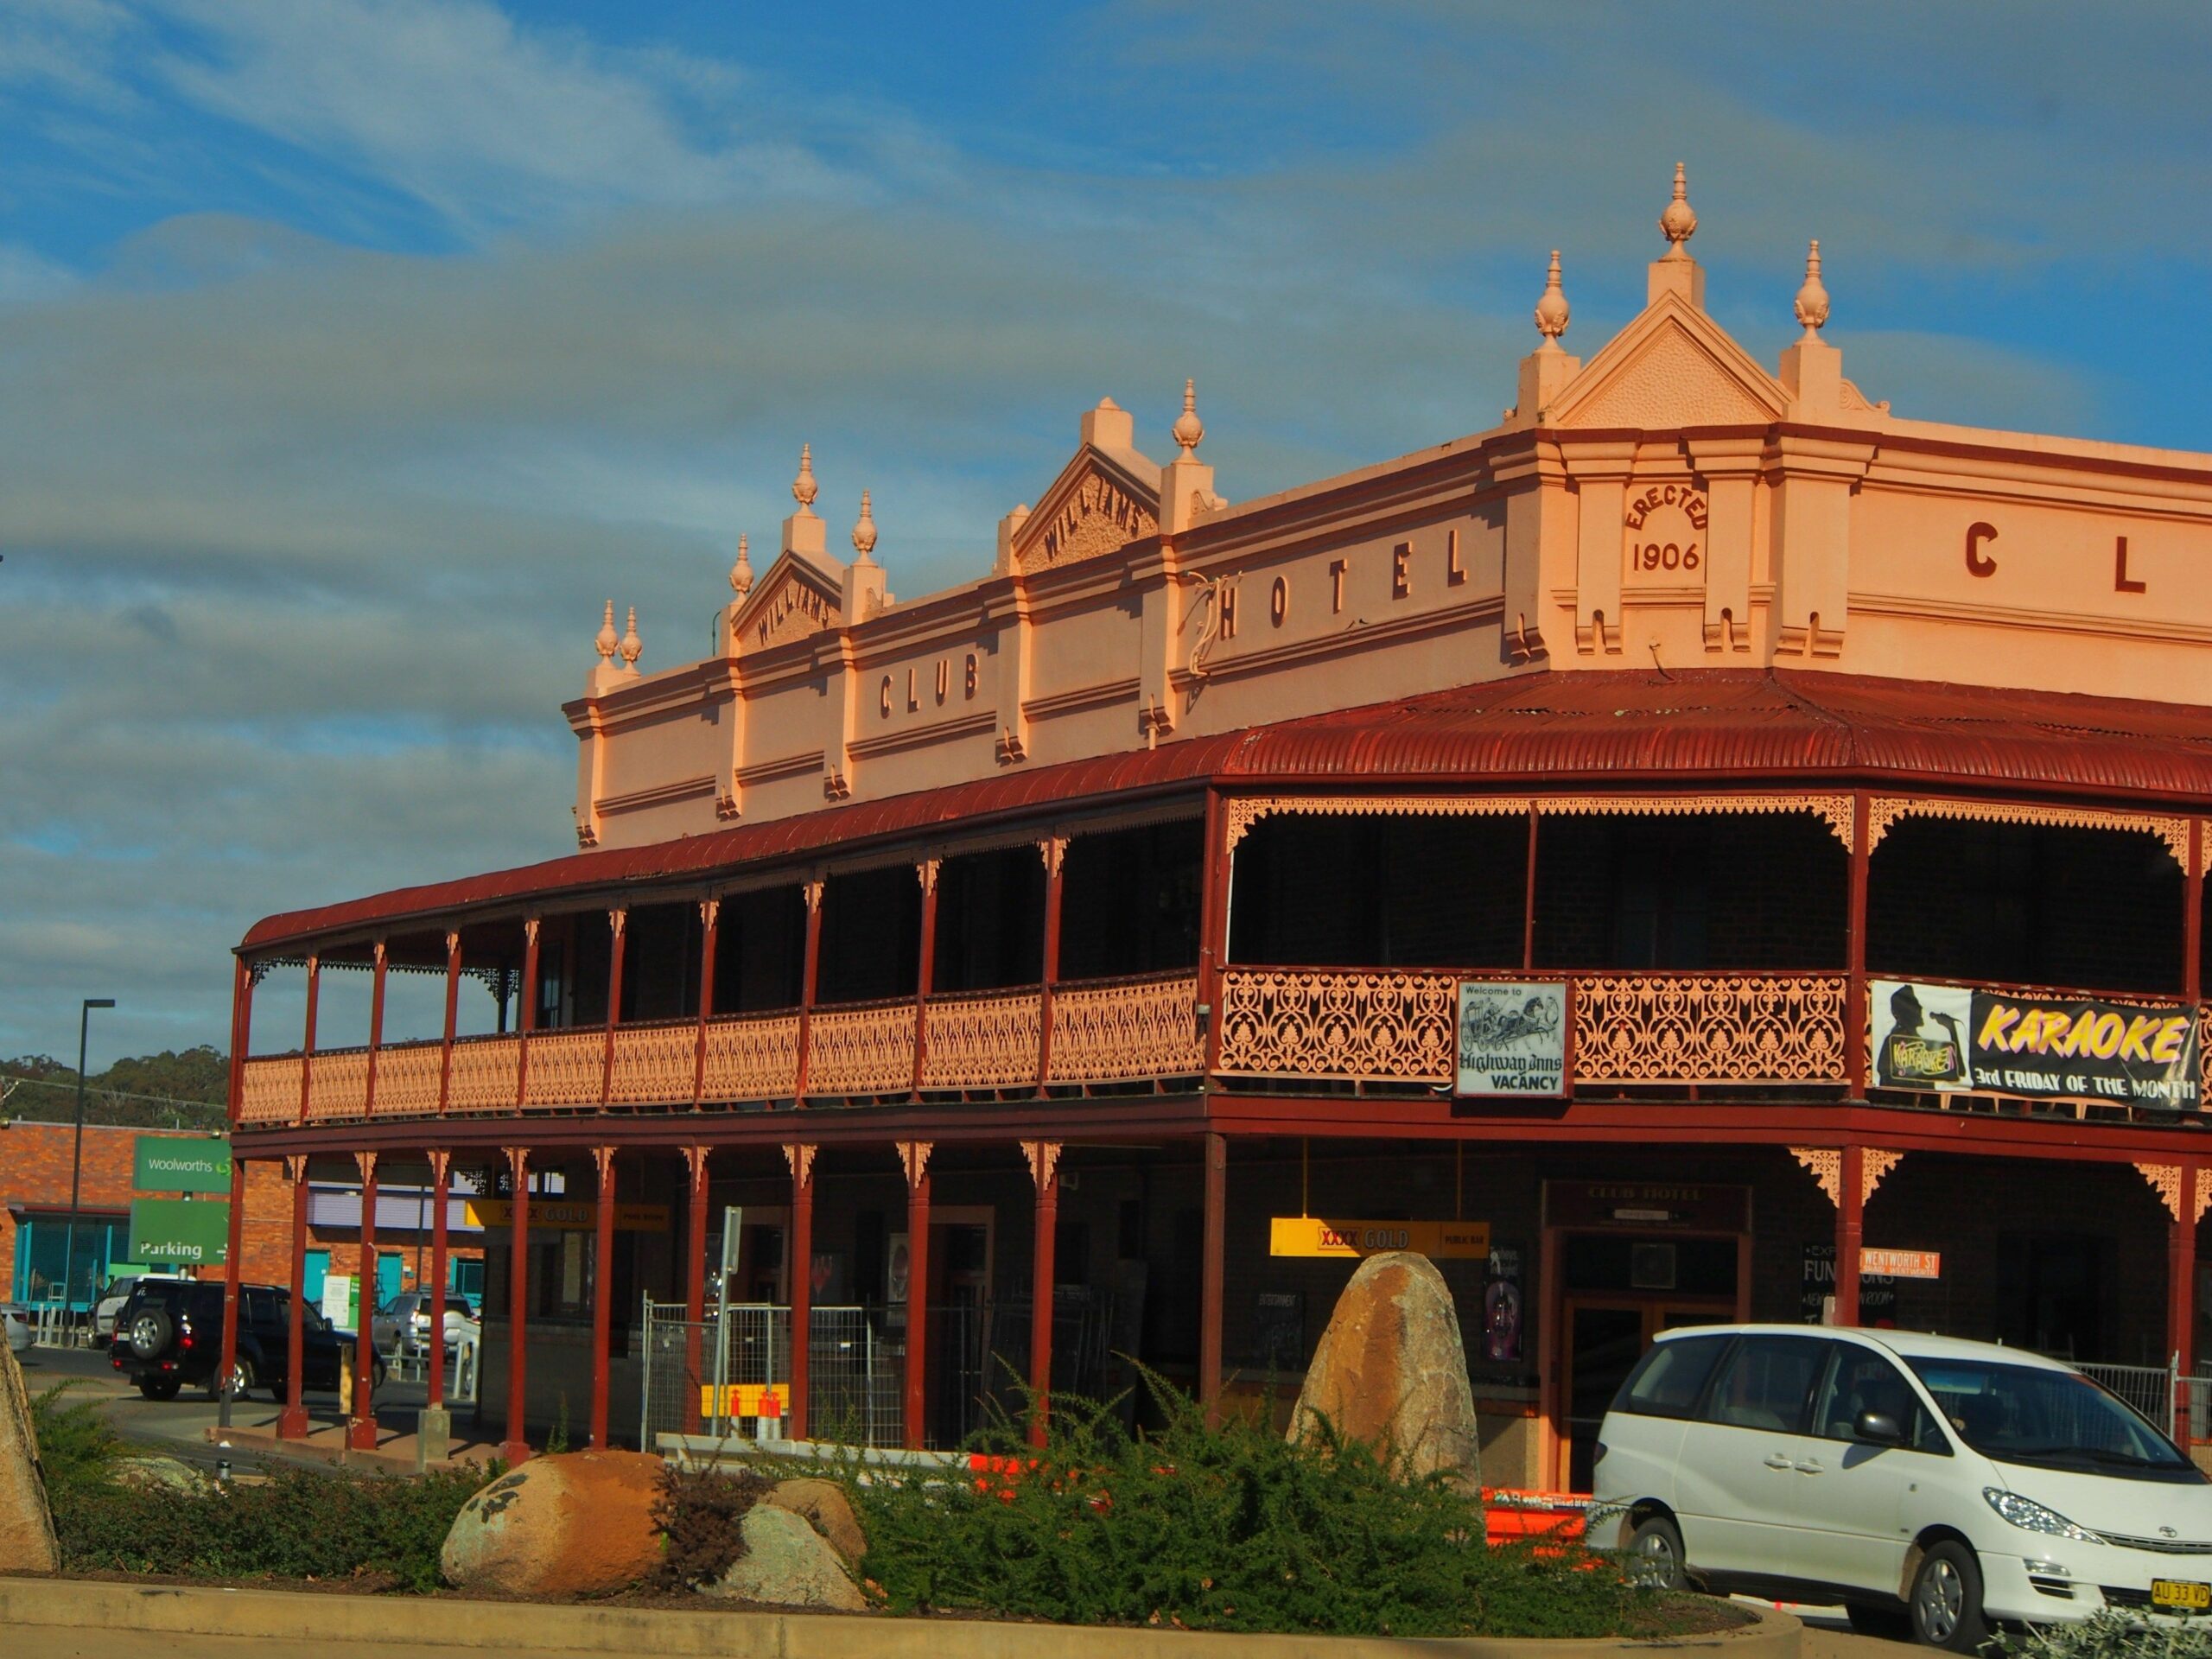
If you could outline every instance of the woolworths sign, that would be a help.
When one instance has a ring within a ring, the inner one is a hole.
[[[143,1135],[136,1138],[133,1187],[137,1192],[157,1193],[228,1193],[232,1177],[232,1154],[228,1138]]]

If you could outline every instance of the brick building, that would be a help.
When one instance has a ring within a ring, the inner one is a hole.
[[[75,1250],[67,1248],[74,1127],[69,1124],[17,1120],[0,1122],[0,1297],[29,1306],[45,1300],[69,1262],[73,1307],[81,1313],[111,1274],[136,1270],[126,1253],[131,1198],[156,1195],[133,1191],[134,1151],[140,1136],[204,1141],[196,1132],[88,1124],[84,1129]],[[288,1284],[293,1280],[289,1185],[280,1164],[248,1164],[241,1247],[241,1275],[248,1282]],[[334,1184],[313,1194],[303,1275],[309,1300],[320,1298],[325,1272],[353,1272],[359,1234],[359,1189],[357,1184]],[[429,1195],[387,1189],[380,1198],[380,1217],[390,1250],[378,1300],[415,1284],[429,1235],[419,1215]],[[481,1253],[477,1230],[469,1228],[451,1255],[450,1281],[466,1293],[480,1287]]]
[[[1561,348],[1569,309],[1554,262],[1512,410],[1473,434],[1240,505],[1217,493],[1192,386],[1158,463],[1110,398],[1081,416],[1074,454],[958,587],[900,601],[887,588],[899,549],[859,485],[850,560],[830,554],[810,449],[765,575],[741,547],[713,655],[647,673],[611,601],[569,723],[580,743],[573,856],[264,918],[237,949],[237,1149],[307,1179],[484,1177],[518,1203],[491,1233],[483,1413],[522,1455],[524,1428],[588,1398],[594,1440],[637,1421],[642,1299],[696,1316],[726,1254],[739,1299],[771,1305],[763,1349],[797,1433],[830,1418],[916,1445],[956,1440],[1011,1361],[1040,1389],[1116,1389],[1127,1353],[1214,1402],[1295,1383],[1357,1249],[1419,1238],[1455,1287],[1496,1478],[1529,1485],[1578,1483],[1605,1402],[1657,1329],[1719,1319],[1894,1320],[2107,1362],[2192,1364],[2198,1340],[2207,861],[2212,857],[2212,456],[1910,419],[1844,377],[1815,248],[1792,308],[1804,332],[1770,372],[1712,317],[1680,177],[1642,311],[1586,363]],[[386,1042],[384,993],[396,972],[443,976],[443,1034]],[[316,1018],[333,976],[357,976],[366,1029]],[[454,1013],[472,976],[493,991],[497,1030],[461,1033]],[[305,995],[278,1032],[254,1001],[272,973]],[[854,1391],[855,1352],[896,1370],[890,1397]]]

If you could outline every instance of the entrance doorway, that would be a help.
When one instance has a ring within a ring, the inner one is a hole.
[[[1725,1323],[1743,1318],[1745,1233],[1671,1232],[1618,1227],[1559,1229],[1548,1240],[1548,1255],[1554,1267],[1557,1319],[1548,1356],[1553,1381],[1550,1411],[1560,1438],[1554,1478],[1573,1492],[1590,1491],[1597,1439],[1605,1412],[1623,1382],[1660,1332],[1688,1325]]]
[[[1660,1332],[1683,1326],[1730,1322],[1734,1306],[1707,1302],[1678,1305],[1656,1300],[1569,1295],[1565,1304],[1562,1338],[1562,1375],[1569,1491],[1591,1491],[1594,1447],[1604,1416],[1621,1383]]]

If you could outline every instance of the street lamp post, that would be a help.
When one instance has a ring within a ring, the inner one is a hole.
[[[65,1320],[69,1320],[75,1236],[79,1211],[82,1138],[85,1118],[85,1098],[89,1014],[94,1008],[111,1009],[116,1006],[113,998],[86,998],[81,1004],[79,1055],[76,1084],[71,1198],[65,1247],[65,1269],[62,1280],[62,1309]]]

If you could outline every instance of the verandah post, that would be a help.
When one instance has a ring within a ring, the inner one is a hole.
[[[232,1385],[237,1363],[244,1212],[245,1205],[245,1161],[233,1153],[231,1164],[226,1249],[223,1296],[223,1334],[220,1351],[219,1427],[230,1427],[234,1392]]]
[[[374,1116],[385,999],[388,958],[386,940],[378,939],[372,946],[373,963],[371,1014],[365,1066],[364,1114]]]
[[[459,986],[461,966],[461,936],[457,929],[448,931],[445,937],[447,950],[445,995],[437,1109],[442,1116],[448,1110],[457,1023]]]
[[[610,1099],[617,1031],[620,1024],[626,938],[626,909],[617,907],[607,912],[612,937],[607,997],[607,1013],[600,1101],[603,1107]]]
[[[531,1034],[536,1029],[538,1007],[541,918],[534,916],[524,918],[525,950],[518,1025],[515,1110],[518,1112],[525,1108],[528,1097],[528,1071]]]
[[[1058,1189],[1058,1166],[1063,1149],[1062,1143],[1039,1141],[1022,1143],[1035,1188],[1034,1242],[1033,1254],[1033,1325],[1030,1360],[1031,1419],[1028,1434],[1033,1446],[1042,1446],[1047,1439],[1052,1366]]]
[[[702,1145],[683,1147],[689,1177],[689,1203],[684,1284],[687,1337],[684,1378],[684,1419],[687,1433],[697,1433],[701,1427],[700,1390],[702,1380],[702,1355],[704,1315],[705,1243],[708,1224],[708,1169],[709,1147]]]
[[[2184,1160],[2179,1166],[2175,1209],[2170,1230],[2168,1322],[2167,1344],[2177,1373],[2177,1382],[2193,1374],[2196,1237],[2204,1173],[2200,1164]],[[2192,1437],[2203,1434],[2206,1426],[2190,1420],[2189,1393],[2178,1390],[2173,1411],[2173,1434],[2185,1449]]]
[[[918,1096],[923,1083],[926,1061],[927,1018],[925,1010],[932,990],[938,900],[938,879],[941,867],[939,859],[929,858],[919,861],[915,868],[921,889],[912,1078],[912,1092]]]
[[[1845,1144],[1840,1153],[1835,1208],[1836,1217],[1834,1325],[1840,1326],[1857,1326],[1860,1322],[1860,1257],[1863,1246],[1863,1213],[1866,1184],[1865,1178],[1865,1148],[1856,1142]]]
[[[524,1461],[531,1454],[525,1432],[526,1386],[526,1341],[528,1314],[529,1181],[527,1147],[512,1147],[505,1149],[512,1173],[512,1203],[510,1231],[510,1344],[507,1359],[507,1395],[505,1438],[500,1453],[510,1465]]]
[[[902,1413],[904,1445],[910,1449],[921,1449],[925,1439],[927,1319],[929,1309],[928,1282],[931,1182],[928,1167],[933,1147],[930,1141],[897,1143],[909,1185],[907,1317],[906,1344]]]
[[[712,1017],[715,996],[718,938],[719,900],[710,895],[698,903],[702,924],[702,951],[699,977],[699,991],[691,1102],[696,1109],[703,1099],[703,1078],[709,1022]]]
[[[311,1104],[311,1084],[316,1032],[321,963],[319,956],[310,954],[306,962],[306,990],[300,1090],[297,1122],[303,1126],[308,1122]]]
[[[1043,949],[1040,971],[1039,1046],[1038,1093],[1043,1095],[1050,1080],[1053,1016],[1053,989],[1059,975],[1063,894],[1062,868],[1067,846],[1066,838],[1053,836],[1038,842],[1046,874]]]
[[[597,1173],[592,1336],[592,1400],[589,1445],[598,1450],[608,1449],[611,1320],[613,1293],[616,1196],[613,1165],[617,1148],[601,1145],[593,1149]]]
[[[811,1278],[814,1184],[813,1171],[817,1147],[811,1144],[786,1144],[783,1149],[792,1179],[791,1219],[788,1271],[790,1275],[789,1401],[785,1426],[789,1438],[804,1441],[810,1433]]]
[[[807,912],[803,963],[794,1096],[794,1105],[802,1104],[807,1092],[810,1062],[811,1019],[817,995],[822,912],[825,882],[818,876],[801,884]]]
[[[1223,1342],[1226,1141],[1223,1135],[1211,1131],[1203,1136],[1203,1230],[1199,1339],[1198,1392],[1209,1425],[1219,1424]]]
[[[430,1327],[427,1377],[427,1405],[434,1410],[444,1406],[444,1332],[448,1304],[448,1211],[450,1198],[451,1153],[435,1149],[428,1152],[432,1176]]]
[[[347,1446],[353,1450],[374,1451],[377,1444],[377,1425],[373,1394],[374,1346],[373,1325],[377,1284],[376,1213],[378,1154],[372,1150],[355,1154],[361,1177],[359,1221],[359,1279],[352,1416],[348,1424]]]
[[[1853,791],[1851,846],[1849,851],[1847,990],[1844,1040],[1848,1098],[1863,1101],[1867,1096],[1867,1033],[1868,1006],[1866,952],[1870,855],[1870,806],[1867,791],[1862,789]],[[1853,1292],[1853,1319],[1856,1324],[1856,1258],[1852,1264]],[[1844,1263],[1838,1259],[1839,1294]]]
[[[284,1405],[280,1412],[276,1431],[278,1439],[305,1439],[308,1424],[302,1398],[303,1378],[305,1284],[304,1276],[308,1200],[308,1159],[301,1155],[286,1160],[286,1173],[292,1187],[292,1216],[289,1254],[291,1293],[288,1311],[286,1389]]]

